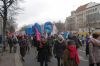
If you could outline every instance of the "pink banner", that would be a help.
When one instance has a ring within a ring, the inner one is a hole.
[[[41,35],[38,30],[39,29],[35,28],[36,32],[36,36],[38,41],[42,40],[41,39]]]

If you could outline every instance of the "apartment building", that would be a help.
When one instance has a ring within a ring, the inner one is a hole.
[[[71,14],[71,16],[67,17],[65,23],[66,31],[76,31],[77,29],[76,23],[77,25],[76,20],[75,11],[72,11]]]
[[[75,31],[82,31],[82,32],[91,30],[91,31],[97,28],[100,28],[100,4],[99,3],[91,2],[84,5],[83,5],[77,8],[76,10],[71,12],[71,16],[70,17],[74,17],[74,18],[72,18],[72,20],[69,21],[70,18],[69,17],[68,18],[67,17],[65,22],[68,25],[66,28],[69,28],[69,26],[74,26],[75,28],[72,28],[72,32],[74,29]],[[75,20],[73,21],[73,25],[72,25],[72,20]],[[71,24],[69,24],[70,22]],[[69,24],[69,25],[68,25]]]

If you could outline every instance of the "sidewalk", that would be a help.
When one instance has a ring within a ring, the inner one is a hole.
[[[0,56],[1,57],[0,62],[0,66],[15,66],[15,54],[14,53],[10,53],[6,52],[2,55],[4,56]]]
[[[19,47],[16,53],[14,53],[4,52],[2,57],[0,52],[0,66],[23,66],[21,60],[20,60]]]

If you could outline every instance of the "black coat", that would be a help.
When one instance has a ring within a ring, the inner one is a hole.
[[[59,43],[57,40],[54,46],[54,53],[55,57],[62,57],[63,55],[64,49],[65,51],[65,45],[63,41],[63,43]]]
[[[38,48],[38,62],[45,61],[49,61],[50,50],[50,46],[46,44],[43,46],[41,47],[43,48]]]
[[[7,41],[10,47],[14,46],[13,45],[13,41],[12,38],[7,38]]]

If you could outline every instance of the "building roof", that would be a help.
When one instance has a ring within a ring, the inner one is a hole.
[[[80,12],[86,10],[84,9],[90,8],[95,6],[100,5],[99,3],[91,2],[84,5],[80,6],[76,9],[76,12]]]
[[[79,12],[85,10],[88,4],[84,4],[86,5],[83,5],[77,8],[76,11],[77,12]]]
[[[90,8],[95,6],[100,5],[100,3],[91,2],[89,3],[88,4],[86,8]]]

